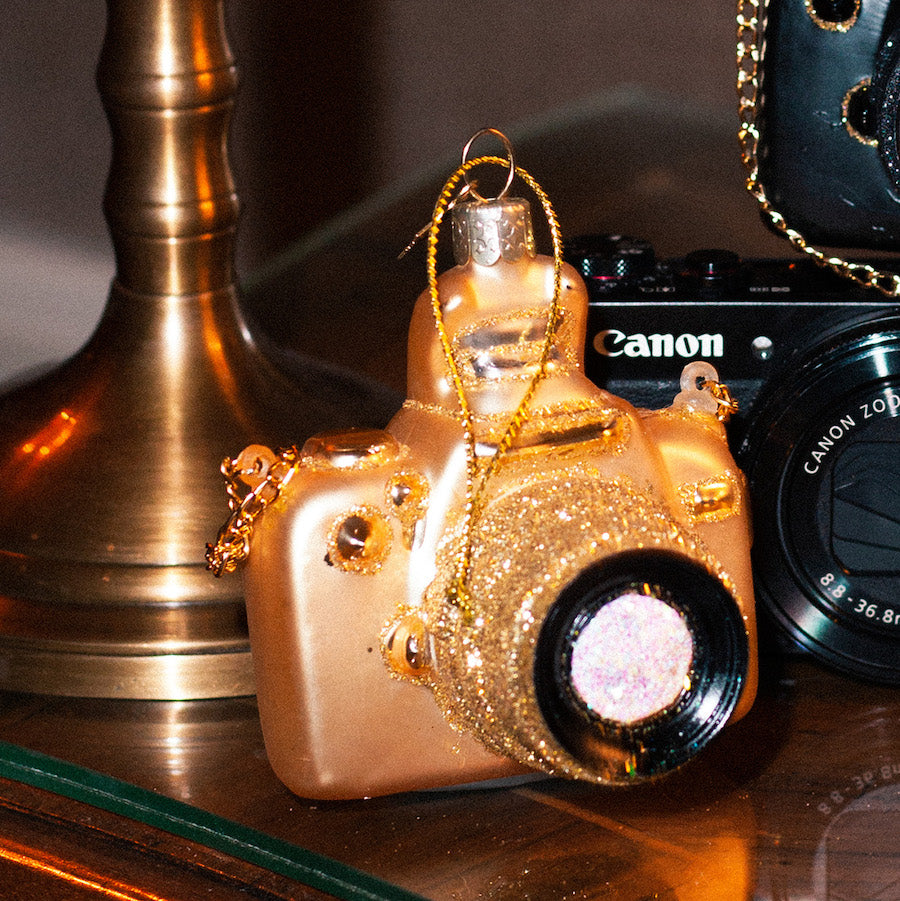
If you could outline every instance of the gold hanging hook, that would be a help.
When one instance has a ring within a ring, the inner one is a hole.
[[[465,193],[471,194],[478,202],[489,202],[502,199],[508,193],[515,175],[516,169],[512,144],[505,134],[495,128],[487,127],[479,130],[468,140],[463,149],[461,157],[461,165],[463,169],[463,178],[465,182],[465,187],[458,197],[460,197]],[[499,194],[492,198],[486,198],[477,191],[477,181],[469,179],[469,169],[465,168],[469,161],[469,152],[476,139],[489,134],[499,138],[505,149],[508,161],[508,173],[506,181]]]

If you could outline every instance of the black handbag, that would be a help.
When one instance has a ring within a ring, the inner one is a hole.
[[[800,250],[847,277],[891,295],[900,295],[900,276],[863,263],[853,263],[818,250],[813,245],[883,251],[900,251],[900,3],[878,0],[741,0],[738,5],[738,85],[741,121],[740,138],[743,159],[748,169],[748,188],[758,200],[765,218]]]

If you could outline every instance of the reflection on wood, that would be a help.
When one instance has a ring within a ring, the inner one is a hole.
[[[900,868],[900,698],[894,690],[860,685],[804,663],[791,663],[781,679],[767,682],[753,711],[684,770],[660,782],[630,790],[611,790],[547,779],[465,790],[424,792],[367,801],[315,804],[293,796],[273,776],[267,764],[253,698],[180,703],[48,699],[3,695],[0,738],[95,769],[332,858],[431,898],[458,901],[481,899],[615,898],[626,901],[658,896],[690,901],[808,897],[874,898],[895,889]],[[16,827],[0,826],[8,839],[97,873],[106,873],[84,835],[84,820],[54,812],[53,805],[74,803],[29,789],[2,809]],[[146,866],[151,881],[133,883],[147,891],[161,891],[155,873],[176,872],[209,851],[158,832],[151,842],[145,826],[121,819],[116,830],[86,831],[110,848],[128,847],[130,856],[115,852],[105,864]],[[41,899],[76,896],[52,887],[42,889]],[[28,829],[44,831],[33,842]],[[24,869],[9,860],[1,868]],[[23,787],[9,782],[6,793]]]

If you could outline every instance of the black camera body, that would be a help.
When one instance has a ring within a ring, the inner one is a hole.
[[[684,365],[692,359],[709,359],[739,401],[741,409],[729,426],[733,452],[748,477],[754,517],[754,570],[758,600],[796,645],[842,671],[874,681],[900,684],[900,312],[878,292],[862,289],[807,260],[744,260],[724,250],[697,251],[682,259],[658,262],[649,243],[619,235],[578,238],[567,245],[566,259],[586,278],[590,297],[586,366],[590,378],[640,407],[657,408],[671,395]]]
[[[900,149],[898,139],[900,97],[900,4],[887,0],[769,0],[761,72],[759,175],[769,200],[791,226],[811,242],[834,246],[897,250],[900,245]]]

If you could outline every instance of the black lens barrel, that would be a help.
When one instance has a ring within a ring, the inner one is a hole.
[[[725,585],[695,562],[671,552],[646,549],[625,552],[603,559],[585,570],[562,591],[543,624],[535,655],[535,688],[541,712],[557,740],[574,757],[594,771],[604,773],[610,782],[623,783],[660,775],[683,764],[699,752],[724,727],[740,697],[749,665],[748,636],[739,608]],[[675,608],[684,618],[695,644],[689,686],[671,707],[639,721],[627,724],[603,719],[587,708],[572,685],[571,660],[579,625],[609,602],[629,592],[649,593]]]
[[[900,685],[900,392],[900,317],[889,316],[856,324],[822,342],[773,381],[770,392],[751,413],[751,424],[737,455],[749,478],[755,530],[753,554],[758,599],[795,645],[842,672],[873,681]]]

